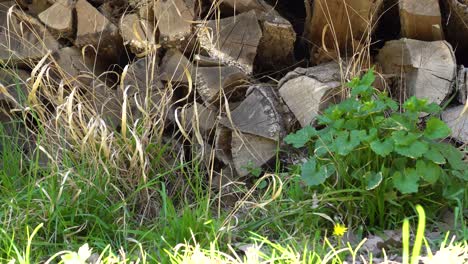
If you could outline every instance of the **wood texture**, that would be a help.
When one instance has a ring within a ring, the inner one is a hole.
[[[149,51],[154,49],[156,42],[155,31],[153,25],[149,21],[145,20],[139,18],[137,14],[129,14],[124,16],[123,16],[119,24],[120,33],[123,39],[125,45],[129,47],[130,51],[138,55],[141,54],[146,54],[145,51]]]
[[[399,3],[401,27],[401,32],[403,37],[420,40],[430,41],[437,40],[443,40],[443,30],[441,22],[441,14],[438,0],[400,0]]]
[[[221,90],[225,95],[229,95],[234,90],[241,85],[248,83],[248,78],[245,73],[236,67],[230,66],[219,66],[217,67],[201,67],[197,69],[196,74],[196,87],[197,91],[207,105],[214,103],[221,95]]]
[[[62,0],[56,2],[50,7],[38,15],[39,20],[55,35],[60,38],[67,38],[72,37],[73,31],[74,20],[73,16],[74,8],[74,1],[70,0]]]
[[[160,33],[159,37],[159,41],[163,46],[174,47],[180,47],[187,39],[191,33],[192,29],[192,22],[194,19],[194,8],[195,2],[192,0],[155,0],[153,8],[154,16],[157,22],[157,26]]]
[[[451,137],[465,144],[468,144],[468,113],[463,113],[464,106],[458,106],[446,109],[442,114],[442,120],[447,123],[450,128],[452,132]]]

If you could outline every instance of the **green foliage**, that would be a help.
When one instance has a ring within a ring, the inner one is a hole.
[[[355,77],[348,85],[351,89],[351,97],[338,104],[330,107],[317,117],[318,125],[325,128],[318,130],[308,126],[286,137],[285,142],[297,148],[306,146],[309,150],[310,157],[302,166],[301,175],[304,182],[309,186],[315,186],[326,183],[330,177],[336,176],[336,186],[345,189],[359,188],[375,192],[375,196],[382,197],[380,203],[387,201],[395,195],[377,195],[393,193],[395,189],[402,195],[418,193],[423,188],[431,188],[435,191],[440,190],[446,198],[463,200],[466,195],[467,166],[462,160],[462,153],[451,145],[438,142],[450,135],[450,130],[444,122],[435,117],[429,117],[425,123],[425,127],[421,128],[420,116],[437,113],[441,110],[439,106],[424,99],[412,97],[407,100],[399,111],[398,103],[390,98],[386,93],[376,91],[371,85],[375,79],[373,71],[371,70],[360,79]]]

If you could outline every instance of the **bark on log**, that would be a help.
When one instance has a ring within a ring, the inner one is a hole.
[[[59,44],[55,39],[43,25],[41,22],[25,13],[17,8],[10,9],[14,4],[14,2],[4,2],[0,4],[0,62],[4,64],[13,64],[24,63],[31,64],[41,59],[49,53],[55,51],[59,48]],[[11,9],[11,16],[7,13]]]
[[[383,3],[383,0],[319,0],[311,1],[306,1],[307,15],[304,36],[315,45],[321,48],[323,43],[327,49],[338,50],[342,52],[349,53],[353,52],[353,41],[363,42],[375,28],[376,19]]]
[[[281,108],[278,96],[274,92],[273,87],[265,86],[253,85],[249,89],[247,98],[226,117],[221,120],[221,122],[224,126],[249,134],[266,138],[274,141],[278,141],[286,134],[284,122],[283,118],[278,109]]]
[[[447,109],[442,112],[442,120],[447,123],[451,130],[452,130],[451,137],[463,143],[464,144],[468,144],[468,113],[463,113],[464,108],[463,104],[459,106]]]
[[[70,0],[62,0],[56,2],[50,7],[38,15],[39,19],[50,31],[53,34],[58,38],[68,38],[72,37],[73,33],[73,28],[74,20],[73,16],[74,8],[74,1]]]
[[[458,98],[457,98],[460,103],[464,105],[467,103],[468,97],[468,68],[466,68],[462,66],[460,66],[458,72],[457,80],[458,80],[457,84],[458,94]]]
[[[95,8],[85,0],[77,0],[76,5],[76,14],[77,20],[76,31],[77,31],[74,43],[77,47],[82,48],[88,45],[92,46],[97,50],[96,55],[103,59],[109,60],[111,62],[117,62],[123,49],[123,42],[119,32],[118,28]]]
[[[401,32],[403,37],[407,38],[427,41],[442,40],[444,39],[443,34],[443,30],[441,22],[441,14],[438,0],[400,0],[399,3],[401,27]]]
[[[218,59],[223,63],[230,66],[236,66],[248,74],[252,73],[254,61],[262,34],[255,11],[251,11],[239,15],[218,20],[213,20],[209,21],[204,25],[200,25],[197,30],[197,34],[201,47],[206,50],[211,57]]]
[[[120,32],[123,39],[124,43],[129,49],[133,53],[137,55],[137,56],[146,55],[147,51],[151,51],[155,50],[156,42],[155,31],[152,24],[148,21],[139,18],[137,14],[129,14],[122,17],[119,24]]]
[[[405,86],[403,91],[409,96],[413,95],[420,98],[426,98],[430,101],[435,103],[440,104],[451,94],[457,71],[457,66],[454,53],[449,43],[445,41],[437,41],[429,42],[407,39],[388,41],[380,51],[377,57],[377,61],[381,64],[384,74],[399,74],[403,73]]]
[[[298,68],[294,71],[287,74],[280,82],[278,86],[280,87],[279,92],[281,96],[302,127],[312,124],[316,116],[326,109],[330,104],[340,102],[342,95],[341,87],[342,83],[339,65],[333,62],[306,69],[302,68]]]

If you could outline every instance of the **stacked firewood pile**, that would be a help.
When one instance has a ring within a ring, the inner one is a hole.
[[[213,168],[232,176],[246,176],[255,168],[263,166],[275,157],[282,138],[297,127],[309,125],[323,109],[346,96],[345,82],[373,66],[380,73],[376,88],[387,89],[399,99],[414,95],[450,107],[441,115],[453,128],[453,138],[463,143],[468,142],[467,119],[463,112],[468,86],[468,70],[461,65],[468,64],[468,0],[446,0],[441,7],[438,0],[314,0],[304,1],[280,0],[276,1],[258,0],[52,0],[9,1],[0,0],[0,122],[5,122],[21,108],[41,102],[49,106],[51,120],[58,115],[61,101],[75,93],[87,98],[93,113],[101,117],[111,131],[125,133],[125,125],[132,124],[157,112],[164,124],[162,133],[180,133],[186,139],[199,146],[207,161],[216,163]],[[47,81],[48,93],[40,89]]]

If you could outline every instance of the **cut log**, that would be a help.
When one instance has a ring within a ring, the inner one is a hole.
[[[266,11],[269,9],[269,5],[268,5],[262,0],[225,0],[221,1],[215,0],[211,0],[211,3],[215,1],[220,2],[222,7],[226,7],[223,9],[229,9],[233,11],[233,15],[235,13],[239,13],[248,12],[254,10],[262,11]]]
[[[245,133],[270,139],[270,140],[279,141],[285,134],[284,121],[278,110],[279,106],[279,99],[272,87],[255,85],[250,87],[248,96],[236,109],[232,111],[228,117],[222,119],[221,123],[225,126]]]
[[[16,64],[20,62],[30,64],[35,62],[41,59],[51,51],[53,52],[59,48],[59,44],[55,39],[43,25],[41,22],[25,13],[17,8],[12,9],[11,15],[7,20],[7,13],[10,7],[14,6],[14,2],[4,2],[0,4],[0,61],[4,64]]]
[[[240,134],[233,132],[232,135],[232,139],[231,143],[233,163],[238,175],[241,177],[248,175],[252,169],[258,168],[264,165],[269,161],[276,156],[277,151],[278,147],[278,142],[274,140],[269,139],[254,135],[246,134]]]
[[[122,99],[117,95],[116,91],[109,88],[102,82],[98,80],[95,80],[90,89],[84,95],[92,107],[93,111],[104,120],[107,126],[113,130],[114,130],[120,127],[122,123]]]
[[[36,16],[47,9],[51,6],[49,0],[15,0],[18,4],[23,10],[27,10],[28,13],[32,15]]]
[[[0,107],[7,111],[7,108],[21,108],[26,106],[26,100],[28,96],[27,80],[30,77],[30,73],[26,71],[18,69],[19,70],[14,70],[0,69]]]
[[[338,50],[342,52],[349,53],[353,53],[353,41],[363,42],[372,32],[375,27],[376,20],[384,0],[314,0],[316,1],[307,0],[306,5],[307,15],[304,34],[305,38],[312,42],[312,44],[322,48],[323,44],[327,50]]]
[[[439,40],[443,40],[443,30],[441,22],[441,14],[438,0],[399,0],[399,6],[400,12],[401,32],[403,37],[413,39],[429,41]]]
[[[200,95],[206,104],[206,105],[210,105],[220,98],[220,92],[222,91],[228,98],[240,85],[248,83],[248,78],[246,74],[242,71],[236,67],[230,66],[221,66],[219,67],[201,67],[197,69],[196,82],[196,87],[197,91]]]
[[[458,72],[457,80],[458,80],[457,84],[458,94],[458,98],[457,98],[460,103],[464,105],[467,103],[468,97],[468,68],[466,68],[462,66],[460,66]]]
[[[142,53],[146,54],[145,50],[146,51],[155,50],[156,41],[154,27],[146,20],[140,19],[137,14],[129,14],[122,17],[119,26],[122,37],[125,45],[129,47],[130,51],[138,55]]]
[[[216,126],[215,141],[215,145],[214,143],[215,151],[215,157],[226,165],[228,165],[233,164],[231,148],[232,134],[232,130],[221,125]]]
[[[468,38],[468,0],[445,0],[441,2],[445,10],[445,14],[446,20],[443,22],[446,27],[446,31],[445,31],[447,40],[449,41],[454,48],[458,59],[460,64],[468,65],[468,41],[466,41]]]
[[[442,113],[442,120],[447,123],[450,128],[452,132],[451,137],[463,143],[464,144],[468,144],[468,112],[463,113],[464,107],[465,106],[461,105],[456,107],[446,109]]]
[[[338,103],[341,99],[343,94],[341,89],[342,83],[339,65],[332,62],[306,69],[302,68],[298,68],[294,71],[287,74],[279,83],[279,92],[281,96],[302,127],[312,124],[316,117],[331,104]]]
[[[169,49],[165,54],[161,62],[161,77],[160,75],[161,80],[166,82],[181,83],[185,84],[189,83],[189,78],[194,79],[195,75],[194,74],[194,68],[192,64],[179,50],[175,49]]]
[[[217,121],[217,112],[202,105],[196,102],[188,108],[187,108],[182,111],[182,115],[185,121],[185,129],[187,132],[192,131],[196,134],[198,130],[203,137],[203,138],[208,139],[210,134],[214,131]]]
[[[70,0],[62,0],[56,2],[50,7],[38,15],[40,21],[45,24],[48,29],[58,38],[68,38],[72,37],[73,33],[73,25],[74,21],[73,17],[74,7],[74,1]]]
[[[194,13],[195,5],[194,0],[155,0],[153,8],[154,16],[157,22],[157,26],[159,30],[159,43],[166,47],[174,47],[178,48],[187,43],[187,40],[191,34],[192,30],[192,24],[195,17]]]
[[[262,30],[262,36],[260,40],[255,61],[256,65],[260,66],[262,70],[271,70],[275,71],[284,69],[293,64],[294,64],[294,46],[296,39],[296,34],[292,25],[289,21],[282,17],[278,12],[272,8],[268,12],[264,12],[260,17],[260,22]]]
[[[258,22],[256,12],[252,11],[238,15],[218,20],[210,20],[204,25],[200,25],[196,32],[199,39],[201,47],[206,50],[211,57],[218,59],[224,64],[232,66],[236,66],[248,74],[252,73],[254,61],[259,43],[262,36],[262,32]]]
[[[120,56],[123,49],[123,42],[117,27],[113,24],[95,8],[85,0],[77,0],[76,5],[76,14],[77,20],[75,45],[80,48],[90,45],[96,49],[98,58],[110,60],[110,62],[116,62]]]
[[[377,60],[381,65],[384,74],[403,74],[405,88],[404,90],[407,96],[415,96],[419,98],[426,98],[431,102],[440,104],[451,94],[457,71],[457,67],[454,54],[452,48],[448,42],[440,41],[427,42],[423,41],[407,39],[388,41],[377,56]]]

